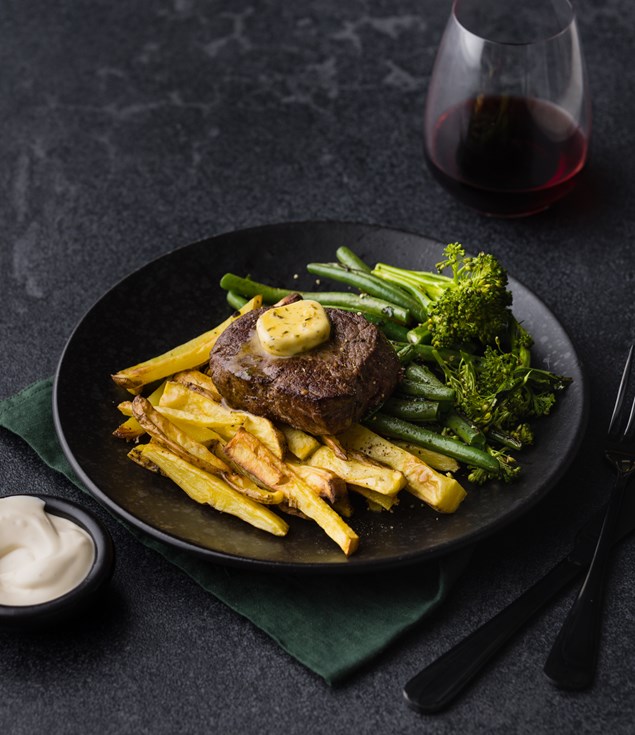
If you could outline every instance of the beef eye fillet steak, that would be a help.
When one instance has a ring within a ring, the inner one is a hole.
[[[221,334],[211,352],[210,359],[211,376],[218,390],[230,406],[285,423],[316,435],[340,433],[361,419],[386,399],[394,390],[400,374],[400,366],[396,353],[382,332],[360,315],[337,309],[326,309],[331,325],[329,340],[307,352],[289,357],[276,357],[263,350],[256,330],[257,320],[266,308],[246,313],[234,322]]]

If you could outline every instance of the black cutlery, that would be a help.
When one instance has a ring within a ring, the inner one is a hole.
[[[580,531],[569,555],[557,564],[541,579],[512,603],[412,678],[405,686],[403,691],[407,704],[418,712],[432,713],[447,707],[501,649],[512,636],[560,591],[586,569],[591,562],[604,519],[605,509],[600,509]],[[612,541],[617,542],[635,530],[635,495],[625,496],[617,530]]]
[[[608,575],[610,552],[622,511],[625,488],[635,472],[635,398],[632,403],[627,417],[624,407],[634,349],[632,344],[623,372],[608,431],[605,447],[605,456],[616,472],[616,479],[611,492],[591,563],[581,588],[561,628],[548,657],[544,669],[545,673],[552,683],[563,689],[582,689],[590,686],[594,679],[599,647],[604,591]]]

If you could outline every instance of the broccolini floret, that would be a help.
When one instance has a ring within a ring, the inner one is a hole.
[[[468,476],[468,480],[477,485],[482,485],[492,479],[497,479],[507,483],[515,479],[521,469],[516,460],[509,452],[507,447],[495,448],[488,446],[488,452],[499,462],[499,472],[495,475],[485,469],[478,467],[471,467]]]
[[[493,255],[482,252],[475,256],[467,256],[460,243],[450,243],[444,250],[444,259],[436,265],[438,273],[401,269],[378,263],[373,273],[400,286],[416,297],[428,313],[426,325],[431,334],[431,343],[436,348],[459,347],[472,343],[483,345],[493,344],[499,334],[506,333],[513,318],[511,311],[512,296],[508,288],[507,272]],[[446,275],[441,272],[450,269],[452,275]]]
[[[528,420],[548,415],[556,401],[557,393],[567,386],[570,379],[533,367],[527,363],[524,347],[518,344],[513,352],[505,352],[497,342],[497,346],[487,346],[481,355],[462,351],[457,359],[445,361],[437,351],[437,361],[443,371],[447,384],[455,388],[455,404],[461,412],[484,432],[490,447],[502,444],[508,444],[496,455],[501,465],[501,478],[512,479],[518,470],[507,451],[511,445],[516,450],[533,443],[534,435]],[[472,480],[483,482],[490,476],[481,471],[473,475]]]
[[[482,252],[475,256],[467,256],[460,243],[450,243],[444,250],[444,258],[436,266],[437,272],[407,270],[379,263],[373,273],[401,287],[417,300],[427,314],[425,322],[408,333],[414,344],[419,342],[418,331],[427,330],[432,351],[447,384],[455,391],[454,408],[483,433],[486,443],[485,449],[500,464],[497,476],[490,470],[471,466],[469,479],[478,485],[494,477],[508,481],[514,478],[520,469],[512,453],[534,442],[534,433],[529,421],[548,414],[556,402],[556,395],[570,380],[531,366],[532,337],[516,319],[511,311],[512,295],[508,288],[507,272],[493,255]],[[453,430],[447,423],[443,431],[452,434]]]
[[[482,252],[473,257],[466,256],[461,244],[454,243],[447,246],[444,252],[446,259],[437,264],[437,270],[451,269],[452,277],[444,285],[437,298],[430,304],[427,323],[432,336],[432,345],[438,348],[456,346],[475,341],[484,345],[493,344],[498,336],[506,332],[512,318],[511,308],[512,296],[507,287],[508,283],[507,273],[493,255]]]
[[[462,352],[458,361],[446,361],[439,355],[438,360],[448,384],[455,388],[456,404],[467,417],[485,431],[490,427],[509,432],[525,443],[529,443],[529,428],[522,428],[528,419],[548,415],[556,400],[556,393],[568,385],[569,379],[522,364],[514,353],[504,352],[497,348],[487,347],[483,356]]]

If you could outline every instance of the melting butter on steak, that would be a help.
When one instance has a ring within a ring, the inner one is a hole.
[[[361,419],[386,399],[395,388],[400,372],[400,365],[394,350],[382,332],[360,315],[336,309],[326,308],[332,328],[329,340],[309,352],[289,357],[275,357],[265,351],[260,344],[256,330],[257,320],[265,309],[258,309],[241,316],[220,335],[210,355],[211,376],[218,390],[230,406],[285,423],[316,435],[340,433]]]

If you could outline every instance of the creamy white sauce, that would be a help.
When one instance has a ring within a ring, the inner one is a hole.
[[[95,558],[94,542],[88,533],[75,522],[45,512],[45,501],[33,496],[13,496],[0,499],[0,605],[21,606],[38,604],[60,597],[77,586],[88,575]]]

